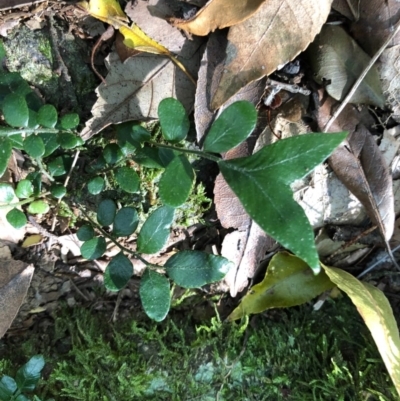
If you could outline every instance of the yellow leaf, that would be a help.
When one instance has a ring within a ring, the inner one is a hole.
[[[119,26],[116,21],[128,21],[127,17],[121,8],[117,0],[90,0],[90,2],[84,1],[78,3],[81,7],[88,11],[89,14],[98,19],[111,25],[112,25],[116,28],[119,28]],[[118,25],[115,27],[114,24]]]
[[[24,248],[27,248],[36,245],[40,244],[43,240],[43,236],[39,234],[35,234],[27,237],[23,242],[21,246]]]
[[[242,300],[240,304],[231,314],[228,319],[232,321],[253,313],[260,313],[270,308],[287,307],[303,304],[334,286],[327,276],[322,270],[318,275],[314,275],[311,269],[304,261],[297,257],[286,252],[282,252],[275,255],[270,262],[264,280],[260,283],[252,287],[248,293]]]
[[[399,395],[400,395],[400,340],[399,331],[390,305],[383,292],[371,285],[360,281],[350,274],[340,269],[322,265],[326,273],[334,284],[335,284],[350,297],[371,333],[383,360]]]

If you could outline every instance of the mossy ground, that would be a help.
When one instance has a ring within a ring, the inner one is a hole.
[[[133,319],[113,325],[104,315],[84,308],[64,309],[55,320],[50,334],[37,333],[29,335],[24,342],[17,344],[11,339],[0,344],[0,374],[15,374],[16,369],[35,354],[42,353],[47,361],[43,378],[36,393],[44,400],[83,400],[87,401],[154,400],[249,400],[344,401],[373,400],[388,401],[397,399],[396,393],[372,339],[349,299],[326,302],[321,312],[313,312],[311,306],[304,306],[253,317],[246,329],[239,324],[221,323],[216,317],[202,325],[194,323],[190,316],[174,310],[163,323],[153,323],[146,319]]]

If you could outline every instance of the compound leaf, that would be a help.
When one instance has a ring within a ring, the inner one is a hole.
[[[140,288],[139,292],[143,308],[148,316],[152,319],[158,322],[162,321],[166,316],[170,308],[170,285],[168,279],[162,275],[149,269],[146,269],[141,279]]]
[[[346,133],[330,134],[317,133],[297,136],[282,140],[263,148],[252,156],[228,160],[222,160],[218,162],[221,172],[228,184],[239,198],[243,206],[252,219],[268,234],[305,261],[317,274],[320,270],[319,259],[315,246],[313,230],[302,208],[294,201],[290,183],[307,175],[312,169],[325,160],[347,135]]]
[[[130,260],[121,252],[114,256],[106,268],[104,278],[104,282],[107,289],[111,291],[118,291],[124,287],[127,284],[133,273],[133,266]]]
[[[165,264],[168,276],[176,282],[179,286],[186,288],[198,288],[206,284],[216,282],[224,278],[229,269],[233,267],[233,263],[229,261],[225,258],[220,256],[214,255],[199,251],[186,250],[178,253],[169,258]]]
[[[140,231],[137,242],[139,252],[147,254],[152,254],[157,252],[163,248],[167,241],[170,233],[170,229],[174,216],[174,209],[168,206],[162,206],[155,210],[144,223]]]

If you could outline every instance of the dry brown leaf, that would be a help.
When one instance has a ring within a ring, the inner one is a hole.
[[[0,273],[0,338],[3,337],[17,314],[20,307],[23,302],[30,284],[33,275],[34,269],[33,265],[27,265],[20,261],[13,260],[6,246],[0,243],[0,248],[1,252],[0,261],[1,266]]]
[[[220,83],[211,105],[213,109],[217,109],[245,85],[271,73],[293,59],[306,48],[319,32],[329,13],[332,0],[280,0],[269,0],[262,4],[257,13],[247,20],[240,24],[232,27],[229,32],[224,69]]]
[[[246,20],[254,14],[265,0],[244,0],[232,2],[232,0],[210,0],[194,17],[188,20],[175,19],[171,19],[173,25],[192,34],[200,36],[205,36],[217,29],[220,29],[234,25]]]
[[[360,201],[365,208],[371,221],[378,226],[382,236],[387,243],[393,234],[395,216],[394,209],[393,182],[389,170],[377,145],[371,134],[362,124],[358,124],[359,120],[356,112],[353,107],[348,105],[344,111],[339,116],[331,130],[335,131],[348,130],[350,133],[348,137],[333,153],[329,159],[329,164],[343,183]],[[324,127],[324,123],[329,117],[336,102],[328,98],[319,111],[318,119],[320,127]]]
[[[357,19],[359,15],[359,5],[358,7],[359,0],[333,0],[332,6],[332,10],[333,9],[337,11],[352,21]]]

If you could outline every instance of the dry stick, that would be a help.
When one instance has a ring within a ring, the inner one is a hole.
[[[399,21],[394,31],[381,47],[371,60],[360,76],[354,84],[346,97],[325,126],[323,132],[327,132],[333,123],[349,102],[352,97],[369,71],[386,48],[393,39],[400,29],[400,21]]]

